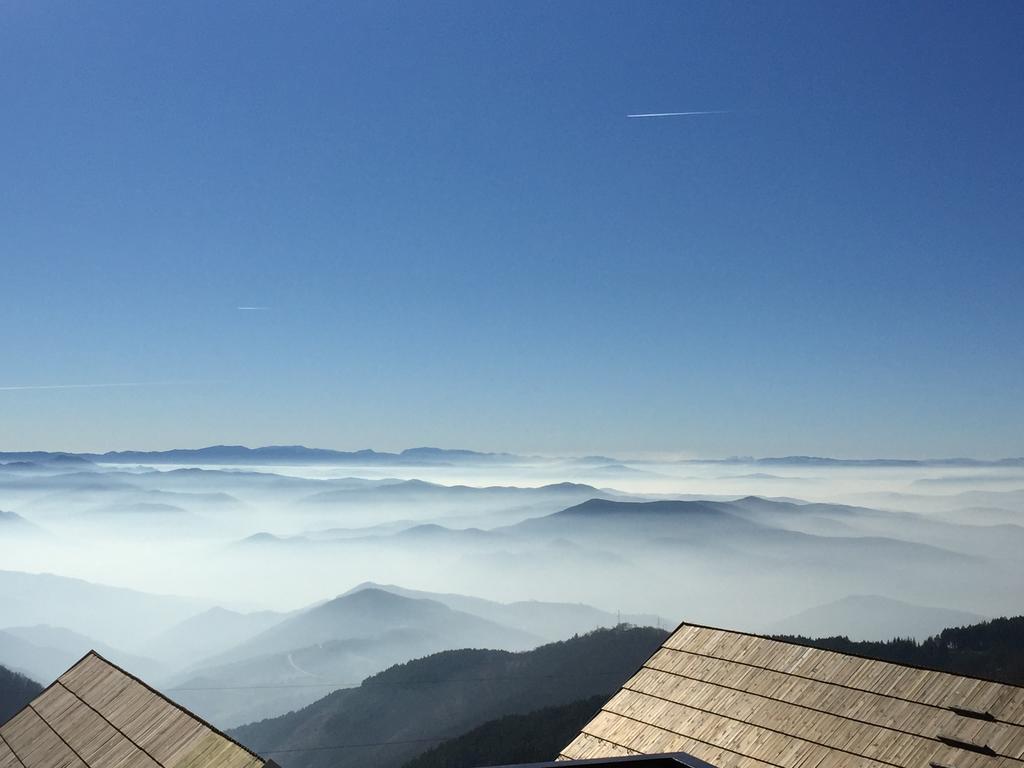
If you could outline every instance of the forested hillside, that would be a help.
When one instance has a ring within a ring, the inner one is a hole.
[[[601,630],[520,653],[489,650],[461,650],[444,652],[396,666],[365,680],[359,687],[337,691],[301,710],[233,730],[232,735],[256,751],[288,768],[341,768],[370,765],[380,768],[399,766],[441,742],[462,735],[483,723],[512,714],[525,714],[546,707],[563,705],[593,697],[608,699],[668,636],[660,629],[623,627]]]
[[[1024,615],[1010,618],[1000,618],[972,625],[947,629],[921,642],[910,639],[896,639],[882,642],[852,641],[845,637],[812,638],[783,636],[779,638],[828,649],[900,663],[939,669],[953,673],[987,678],[1017,685],[1024,685]]]
[[[406,764],[405,768],[473,768],[480,766],[549,761],[563,749],[595,715],[608,698],[604,694],[561,706],[544,708],[524,715],[510,715],[491,721],[424,753]]]
[[[13,715],[42,691],[42,687],[34,681],[20,674],[0,666],[0,723],[4,723]]]

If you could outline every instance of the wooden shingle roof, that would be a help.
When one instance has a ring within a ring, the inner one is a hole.
[[[265,768],[265,761],[94,652],[90,652],[4,725],[0,726],[0,768]]]
[[[560,755],[561,760],[682,751],[722,768],[1024,768],[1024,687],[889,663],[721,629],[683,624],[605,706]]]

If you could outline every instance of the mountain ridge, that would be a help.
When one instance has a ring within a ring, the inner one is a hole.
[[[878,595],[850,595],[832,602],[812,607],[774,623],[767,631],[773,635],[820,637],[844,636],[855,642],[883,641],[894,637],[909,638],[922,641],[937,634],[946,628],[983,622],[985,617],[975,613],[933,606],[925,606]]]
[[[542,637],[427,599],[406,597],[379,589],[363,589],[302,609],[248,639],[195,665],[168,682],[180,691],[181,702],[209,719],[229,725],[282,713],[311,703],[318,693],[343,688],[402,661],[452,648],[496,648],[510,651],[530,649],[544,642]],[[259,693],[244,688],[259,684]]]
[[[601,630],[520,653],[472,649],[442,652],[394,666],[363,681],[359,687],[337,691],[298,711],[231,730],[232,735],[259,753],[273,758],[286,768],[349,768],[372,765],[376,768],[397,768],[445,737],[454,737],[501,715],[529,713],[539,707],[566,704],[594,695],[610,696],[663,641],[668,633],[654,628],[619,628]],[[389,745],[347,750],[331,749],[331,744],[393,742]]]
[[[483,463],[511,463],[523,461],[575,462],[586,466],[596,461],[632,464],[653,464],[658,462],[647,459],[623,460],[603,456],[559,457],[528,456],[499,452],[484,452],[467,449],[449,449],[425,446],[408,448],[397,452],[377,451],[369,448],[350,451],[294,445],[247,446],[218,444],[197,448],[179,448],[147,451],[137,450],[114,450],[103,452],[35,451],[14,451],[0,452],[0,462],[33,461],[41,463],[73,463],[77,462],[116,463],[130,462],[177,463],[184,459],[206,459],[202,463],[258,463],[270,460],[286,463],[384,463],[418,465],[435,465],[461,461]],[[1024,467],[1024,457],[1007,457],[992,459],[961,457],[910,459],[900,458],[842,458],[800,455],[761,457],[694,458],[670,460],[666,463],[738,465],[849,467]]]

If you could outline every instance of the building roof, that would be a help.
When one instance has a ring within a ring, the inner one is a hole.
[[[90,652],[0,728],[0,768],[263,768],[270,765],[257,755],[94,652]]]
[[[559,756],[561,760],[682,751],[722,768],[995,768],[1024,768],[1024,688],[992,681],[890,663],[737,632],[686,624],[680,626]]]

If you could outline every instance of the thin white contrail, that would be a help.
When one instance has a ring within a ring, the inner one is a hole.
[[[707,110],[705,111],[666,112],[662,113],[649,113],[627,114],[626,118],[654,118],[663,117],[686,116],[714,115],[717,114],[731,114],[733,110]]]
[[[269,307],[265,306],[239,306],[235,309],[242,311],[265,311],[269,310]]]
[[[19,391],[42,390],[80,389],[99,388],[141,387],[159,383],[158,382],[116,382],[112,383],[100,383],[66,384],[32,385],[8,386],[0,386],[0,391]]]

